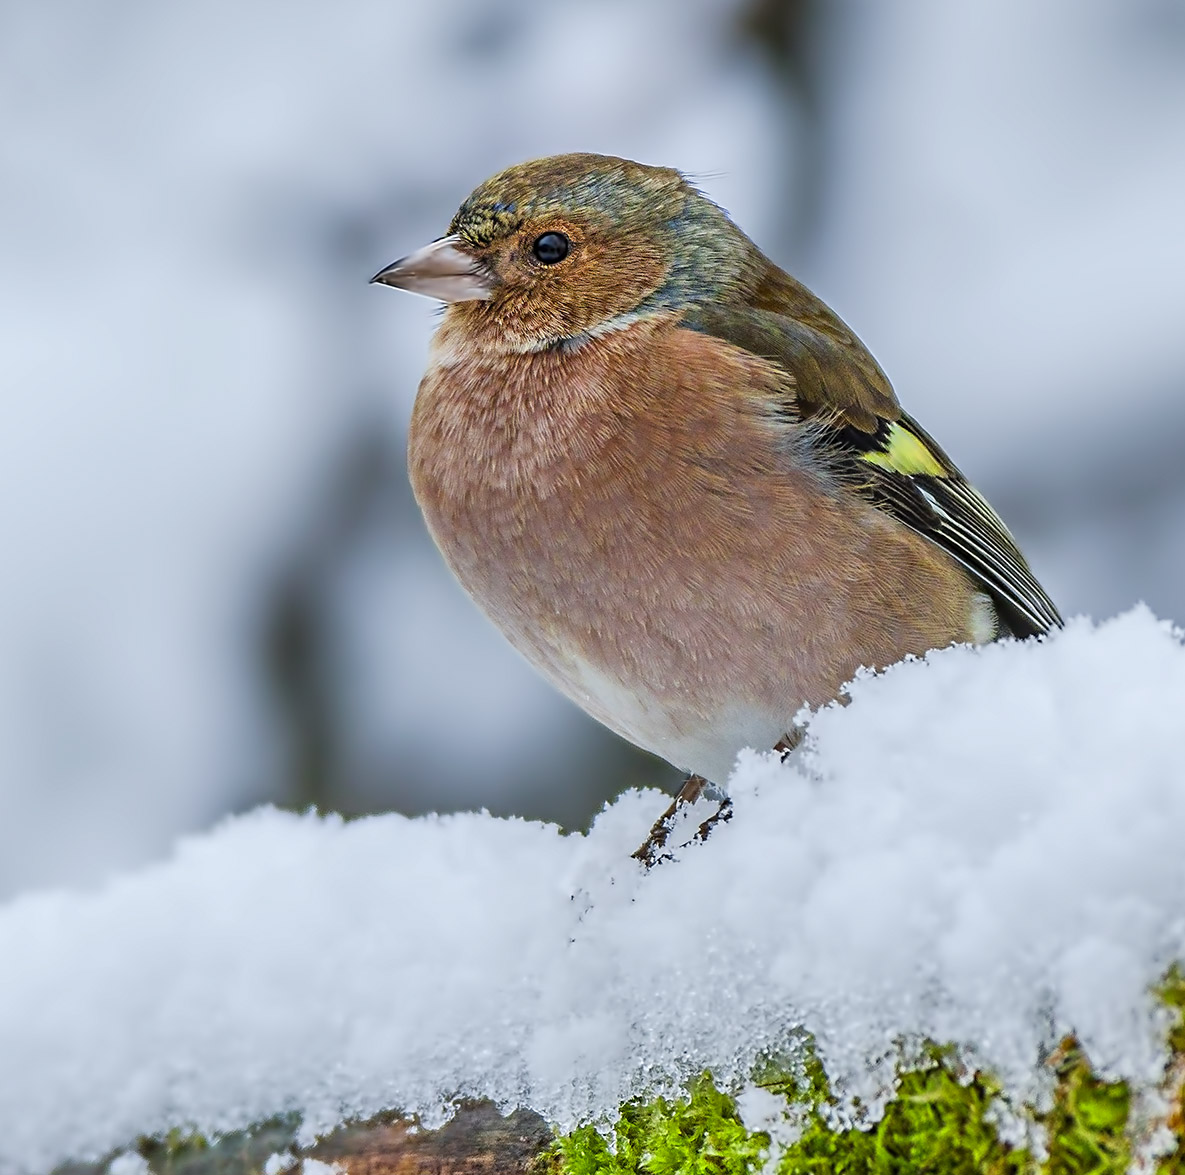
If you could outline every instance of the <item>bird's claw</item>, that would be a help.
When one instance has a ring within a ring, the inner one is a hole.
[[[732,818],[732,801],[716,787],[701,776],[692,774],[688,776],[674,800],[654,824],[644,843],[631,855],[648,870],[665,861],[674,859],[674,853],[667,850],[667,843],[682,815],[703,796],[719,801],[717,811],[700,823],[695,833],[678,847],[685,848],[694,843],[705,841],[715,826]]]

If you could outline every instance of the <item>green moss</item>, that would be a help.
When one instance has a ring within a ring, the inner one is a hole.
[[[999,1137],[989,1110],[999,1090],[981,1074],[962,1080],[961,1068],[951,1052],[935,1050],[927,1064],[901,1074],[896,1092],[880,1119],[869,1130],[836,1131],[817,1110],[812,1112],[809,1125],[798,1142],[784,1153],[778,1168],[780,1175],[805,1175],[809,1172],[833,1171],[853,1174],[940,1172],[961,1175],[979,1172],[1023,1172],[1033,1168],[1027,1152],[1013,1149]]]
[[[174,1129],[163,1136],[141,1138],[134,1149],[148,1162],[153,1175],[257,1175],[270,1154],[293,1148],[300,1123],[298,1115],[290,1114],[271,1119],[245,1131],[236,1131],[211,1140],[197,1132]],[[107,1166],[104,1162],[93,1168],[97,1175],[103,1175]],[[84,1175],[81,1171],[69,1175]]]
[[[691,1085],[687,1101],[669,1101],[661,1097],[649,1103],[627,1103],[613,1130],[613,1146],[592,1127],[583,1127],[558,1142],[560,1169],[568,1175],[586,1175],[643,1172],[647,1175],[740,1175],[761,1169],[770,1141],[764,1133],[750,1133],[741,1123],[734,1100],[717,1089],[707,1074]]]
[[[888,1175],[892,1173],[964,1175],[986,1172],[1008,1175],[1036,1170],[1028,1152],[1013,1149],[998,1137],[989,1109],[999,1090],[981,1075],[962,1079],[952,1053],[935,1051],[929,1063],[905,1073],[884,1115],[868,1130],[835,1128],[826,1112],[833,1099],[817,1062],[795,1077],[762,1072],[759,1083],[797,1105],[801,1121],[801,1136],[782,1151],[775,1166],[779,1175]],[[748,1132],[740,1121],[734,1100],[718,1090],[706,1074],[691,1088],[687,1100],[628,1104],[613,1131],[613,1147],[590,1126],[575,1132],[558,1143],[558,1165],[565,1175],[641,1172],[651,1175],[760,1172],[769,1156],[770,1140],[764,1132]]]
[[[137,1147],[138,1152],[151,1163],[152,1160],[172,1162],[190,1155],[204,1152],[209,1146],[209,1141],[201,1133],[184,1131],[175,1127],[162,1138],[142,1138]]]
[[[1097,1172],[1101,1175],[1122,1175],[1131,1162],[1131,1147],[1127,1132],[1131,1101],[1130,1092],[1125,1082],[1104,1082],[1094,1075],[1085,1054],[1074,1040],[1066,1039],[1049,1062],[1057,1076],[1053,1109],[1040,1118],[1047,1131],[1049,1142],[1049,1156],[1045,1169],[1048,1175],[1074,1175]]]
[[[1125,1083],[1099,1079],[1078,1043],[1068,1038],[1048,1061],[1055,1081],[1051,1108],[1039,1114],[1027,1109],[1028,1120],[1045,1128],[1049,1152],[1039,1160],[1030,1150],[1002,1139],[995,1124],[1000,1088],[987,1074],[966,1072],[953,1049],[931,1047],[920,1061],[902,1069],[893,1095],[878,1120],[866,1128],[839,1129],[831,1112],[836,1103],[820,1064],[811,1057],[791,1074],[788,1066],[763,1065],[754,1076],[758,1084],[785,1099],[799,1126],[798,1138],[776,1156],[776,1175],[1120,1175],[1132,1165],[1130,1133],[1131,1094]],[[761,1172],[771,1154],[768,1135],[743,1128],[734,1100],[703,1076],[691,1087],[685,1100],[629,1103],[612,1133],[613,1147],[590,1126],[558,1141],[553,1164],[564,1175],[641,1172],[650,1175]],[[1185,975],[1174,972],[1160,994],[1165,1004],[1179,1013],[1168,1039],[1178,1073],[1185,1072]],[[1176,1151],[1160,1160],[1156,1175],[1185,1175],[1184,1105],[1168,1123],[1178,1139]]]
[[[1162,1157],[1157,1169],[1158,1175],[1185,1175],[1185,969],[1175,964],[1169,971],[1157,994],[1164,1005],[1175,1017],[1166,1037],[1171,1055],[1166,1093],[1172,1101],[1167,1123],[1176,1140],[1175,1149]]]
[[[1173,964],[1156,993],[1162,1004],[1174,1014],[1174,1023],[1170,1026],[1167,1036],[1168,1047],[1176,1058],[1185,1058],[1185,969],[1179,964]]]

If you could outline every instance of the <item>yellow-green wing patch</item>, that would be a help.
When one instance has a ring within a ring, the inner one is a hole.
[[[940,546],[971,572],[993,599],[1006,627],[1016,636],[1039,635],[1063,624],[1057,609],[1030,569],[1006,526],[984,498],[970,485],[933,439],[910,416],[903,414],[895,421],[882,420],[874,434],[848,427],[836,429],[832,435],[848,458],[848,470],[858,488],[876,505]]]

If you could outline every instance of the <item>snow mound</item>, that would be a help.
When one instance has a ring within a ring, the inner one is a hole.
[[[736,816],[702,844],[645,876],[629,857],[666,801],[656,793],[629,793],[607,808],[587,835],[562,836],[555,827],[473,814],[412,820],[392,815],[353,821],[260,810],[179,845],[172,859],[88,893],[46,892],[0,909],[0,1171],[42,1171],[65,1159],[98,1156],[141,1135],[182,1125],[217,1133],[284,1111],[300,1110],[308,1133],[390,1106],[438,1118],[459,1093],[535,1108],[561,1126],[611,1111],[628,1095],[664,1090],[707,1067],[721,1080],[742,1079],[760,1049],[784,1047],[803,1028],[813,1033],[833,1080],[848,1093],[875,1094],[876,1061],[901,1036],[961,1041],[1019,1097],[1034,1095],[1039,1050],[1073,1027],[1104,1072],[1148,1084],[1160,1075],[1159,1023],[1149,988],[1185,950],[1185,771],[1180,750],[1185,698],[1185,650],[1180,635],[1142,608],[1097,627],[1079,620],[1048,641],[946,650],[853,683],[850,704],[813,715],[807,748],[785,766],[769,755],[745,754],[731,782]]]

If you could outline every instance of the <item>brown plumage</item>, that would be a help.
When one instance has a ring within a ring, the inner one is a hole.
[[[722,782],[741,746],[772,747],[804,703],[823,704],[863,665],[876,667],[953,642],[990,639],[1021,615],[1057,616],[1001,524],[935,445],[902,412],[882,370],[840,320],[805,288],[767,261],[723,213],[674,172],[596,156],[567,156],[517,167],[481,186],[463,205],[443,241],[385,270],[377,279],[450,299],[414,409],[409,437],[410,479],[432,534],[455,575],[517,648],[555,684],[606,725],[682,767]],[[978,520],[970,547],[961,518],[942,493]],[[931,530],[921,514],[938,502]]]

